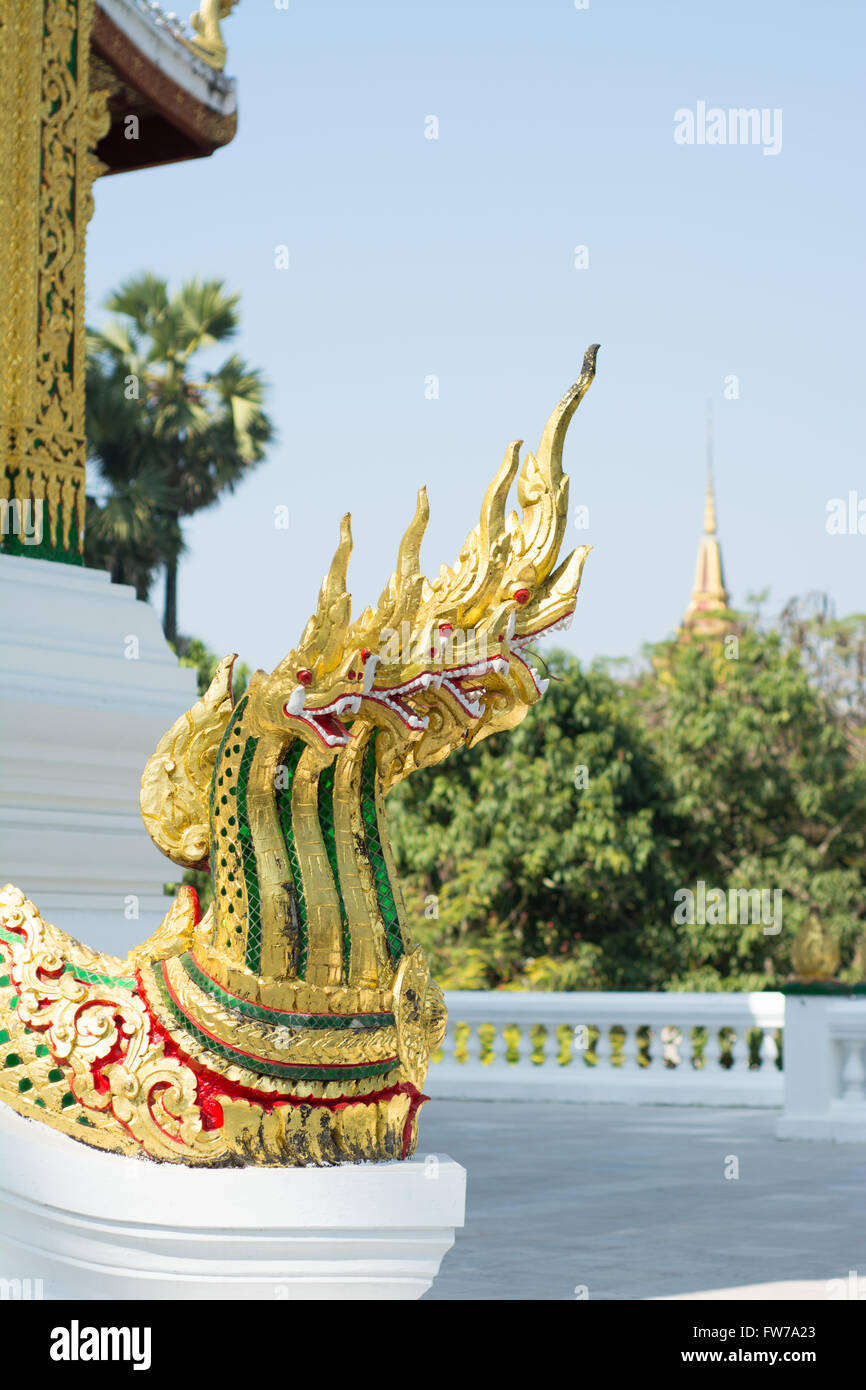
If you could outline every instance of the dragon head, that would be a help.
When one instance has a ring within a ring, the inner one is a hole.
[[[520,461],[521,440],[510,444],[483,500],[479,522],[470,533],[453,568],[444,565],[432,584],[421,574],[418,554],[428,515],[426,494],[420,492],[415,515],[401,543],[397,566],[375,610],[366,610],[358,624],[357,639],[375,651],[376,670],[361,702],[364,716],[393,729],[388,786],[417,767],[437,763],[463,742],[471,746],[492,733],[515,726],[547,689],[529,654],[532,641],[570,624],[588,546],[579,547],[557,565],[568,516],[568,480],[561,463],[567,427],[594,376],[598,344],[587,349],[579,378],[562,399],[547,422],[537,452]],[[516,476],[520,513],[506,514],[506,499]],[[401,738],[403,756],[394,745]]]
[[[372,727],[385,736],[377,740],[377,759],[384,791],[417,768],[437,763],[462,744],[472,746],[490,734],[514,727],[547,688],[532,660],[531,643],[570,623],[588,547],[582,545],[557,564],[568,519],[568,479],[561,464],[567,426],[594,378],[598,345],[587,349],[580,375],[548,419],[538,449],[520,461],[521,440],[511,443],[484,497],[479,522],[468,535],[454,567],[443,566],[433,583],[420,570],[420,548],[430,514],[425,489],[420,489],[413,517],[400,543],[396,565],[375,607],[366,608],[353,623],[346,576],[352,545],[350,516],[342,518],[339,543],[300,642],[270,673],[257,670],[248,684],[243,721],[247,735],[276,747],[298,742],[308,750],[307,766],[321,770],[363,744]],[[205,862],[208,832],[206,787],[216,753],[215,736],[231,716],[231,658],[225,659],[195,714],[184,715],[162,740],[143,778],[142,811],[154,842],[179,864],[198,866]],[[194,743],[195,777],[187,754],[182,767],[194,790],[179,786],[177,754],[200,724],[204,732]],[[516,478],[519,511],[506,512],[507,495]],[[170,817],[164,815],[167,798],[174,803]]]
[[[250,733],[258,737],[295,737],[320,753],[325,764],[350,741],[344,718],[358,713],[365,682],[369,683],[375,664],[370,651],[359,650],[348,641],[351,597],[346,589],[347,566],[352,546],[350,519],[348,514],[342,518],[339,545],[322,584],[317,609],[307,623],[299,643],[269,674],[259,669],[250,679],[247,694],[246,717]]]

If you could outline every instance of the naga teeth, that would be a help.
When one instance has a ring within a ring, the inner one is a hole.
[[[559,622],[551,626],[548,630],[551,632],[555,632],[568,631],[572,624],[573,613],[568,615]]]
[[[285,706],[286,714],[295,715],[299,715],[304,708],[305,692],[305,688],[302,684],[298,684],[293,690],[291,695]]]
[[[400,717],[403,722],[412,730],[427,729],[429,721],[428,717],[422,717],[417,715],[407,707],[390,698],[380,691],[376,693],[373,697],[377,702],[382,704]]]
[[[483,712],[483,703],[479,700],[473,700],[469,698],[467,692],[461,690],[450,680],[446,679],[444,683],[446,688],[449,692],[472,718],[479,718]]]
[[[532,663],[527,663],[532,679],[540,695],[544,695],[549,685],[549,678],[541,678],[537,669]]]
[[[368,695],[371,691],[375,675],[376,666],[379,664],[380,658],[378,654],[371,653],[364,665],[364,673],[363,694]]]

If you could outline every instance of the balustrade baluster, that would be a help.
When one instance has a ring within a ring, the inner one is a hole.
[[[737,1026],[731,1046],[731,1071],[742,1073],[748,1071],[749,1055],[749,1049],[746,1035],[747,1029],[743,1026]]]
[[[597,1060],[597,1069],[601,1074],[608,1073],[611,1067],[612,1047],[610,1035],[610,1024],[601,1022],[598,1026],[599,1033],[595,1048]]]
[[[446,1033],[441,1046],[442,1057],[440,1065],[455,1063],[456,1040],[455,1034],[456,1022],[449,1017]]]
[[[761,1032],[761,1040],[759,1050],[761,1075],[765,1075],[775,1073],[779,1052],[774,1029],[764,1028]]]
[[[664,1060],[667,1065],[665,1069],[669,1069],[672,1063],[678,1070],[682,1064],[682,1055],[681,1051],[684,1041],[683,1036],[678,1028],[672,1025],[665,1025],[660,1030],[660,1035],[663,1051]]]
[[[487,1065],[495,1069],[499,1072],[508,1065],[507,1060],[507,1043],[504,1034],[505,1025],[496,1022],[494,1035],[489,1044],[490,1060]]]
[[[721,1030],[716,1024],[712,1023],[706,1027],[707,1036],[703,1051],[704,1059],[704,1070],[708,1076],[717,1078],[723,1069],[721,1063],[723,1052]]]
[[[590,1025],[584,1022],[573,1025],[572,1034],[572,1065],[582,1068],[588,1068],[587,1054],[590,1050]]]
[[[638,1061],[639,1047],[638,1030],[639,1024],[623,1024],[624,1034],[622,1049],[622,1061],[620,1071],[636,1072],[640,1070]]]
[[[862,1038],[846,1038],[842,1040],[843,1056],[843,1064],[841,1076],[842,1086],[842,1100],[849,1104],[862,1105],[866,1099],[864,1095],[864,1080],[866,1080],[866,1071],[863,1064],[863,1050],[864,1042]]]

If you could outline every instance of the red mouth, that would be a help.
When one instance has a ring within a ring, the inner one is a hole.
[[[473,679],[493,672],[504,675],[507,671],[507,663],[502,656],[480,661],[471,665],[447,670],[443,678],[442,688],[447,691],[458,704],[463,712],[474,720],[479,719],[484,711],[483,697],[487,692],[483,682]]]
[[[523,654],[528,644],[551,632],[569,629],[575,609],[573,609],[562,618],[558,619],[535,631],[519,637],[512,637],[510,646],[512,655],[525,667],[531,678],[539,697],[545,694],[549,684],[549,679],[541,677],[539,673],[528,654]]]
[[[321,715],[313,715],[310,721],[316,727],[319,732],[334,741],[348,737],[346,726],[332,714],[323,714]]]
[[[430,673],[424,673],[411,681],[392,688],[373,687],[364,698],[372,700],[396,714],[409,729],[418,731],[427,728],[429,721],[428,717],[417,714],[404,697],[414,693],[420,693],[427,689],[440,683],[438,676],[434,676]]]
[[[349,742],[349,731],[338,716],[345,712],[356,714],[360,706],[360,696],[345,696],[318,710],[305,706],[296,712],[289,709],[288,705],[283,708],[286,715],[304,723],[314,731],[325,746],[330,748],[347,746]]]

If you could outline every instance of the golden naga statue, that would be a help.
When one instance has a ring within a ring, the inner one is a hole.
[[[190,25],[197,37],[191,40],[182,37],[181,42],[208,65],[218,71],[224,70],[227,57],[227,50],[220,27],[221,21],[229,17],[239,0],[202,0],[200,9],[190,16]]]
[[[423,489],[380,602],[352,622],[346,580],[351,538],[348,515],[316,609],[297,646],[270,674],[257,670],[237,705],[232,698],[233,655],[223,660],[208,691],[163,737],[143,772],[140,810],[155,844],[178,866],[211,869],[214,904],[200,920],[194,890],[183,887],[157,931],[123,960],[92,951],[44,921],[22,892],[9,885],[0,894],[0,1098],[20,1113],[103,1149],[196,1165],[319,1165],[404,1158],[414,1152],[428,1060],[444,1038],[444,999],[411,937],[390,848],[385,813],[385,793],[402,778],[519,721],[545,691],[527,650],[529,642],[571,620],[587,546],[557,561],[568,518],[568,480],[561,467],[567,425],[594,377],[597,345],[586,352],[581,375],[548,419],[538,451],[520,463],[520,441],[510,444],[454,569],[444,566],[432,584],[419,571],[419,550],[429,511]],[[506,513],[506,497],[517,473],[520,515]]]

